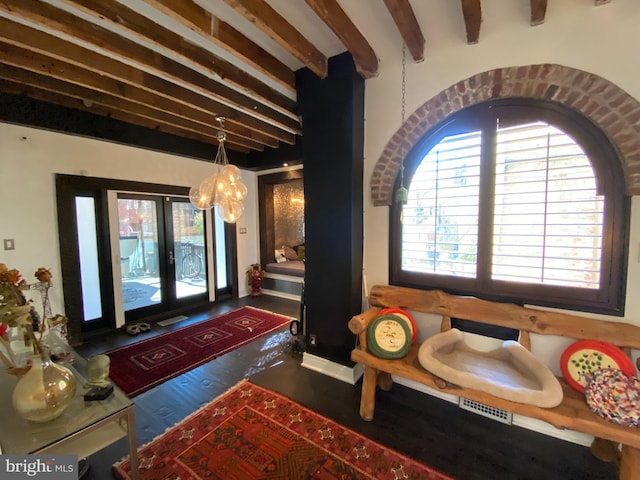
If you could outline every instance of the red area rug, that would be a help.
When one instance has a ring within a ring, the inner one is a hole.
[[[111,360],[109,377],[129,396],[133,397],[169,379],[177,376],[287,324],[292,319],[270,312],[250,307],[243,307],[231,312],[182,328],[107,352]]]
[[[318,479],[326,480],[379,479],[398,480],[402,479],[445,480],[449,477],[366,438],[308,409],[281,395],[252,384],[245,380],[171,428],[151,442],[138,450],[140,479],[145,480],[189,479],[252,480],[258,479],[281,480]],[[120,479],[130,480],[130,467],[128,458],[113,465],[114,473]]]

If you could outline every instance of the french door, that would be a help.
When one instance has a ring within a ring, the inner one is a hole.
[[[237,258],[235,228],[218,220],[217,215],[204,214],[194,209],[188,200],[188,188],[101,178],[56,174],[56,187],[61,266],[65,313],[69,319],[70,334],[78,339],[122,326],[126,322],[152,317],[170,316],[184,309],[206,304],[223,295],[237,295]]]
[[[192,206],[188,199],[176,197],[119,193],[117,197],[118,212],[120,263],[120,290],[125,321],[131,321],[182,308],[190,304],[208,301],[208,265],[204,214]]]

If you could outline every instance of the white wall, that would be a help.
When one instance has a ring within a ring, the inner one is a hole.
[[[52,268],[54,287],[51,292],[53,313],[64,313],[57,224],[54,174],[58,173],[127,180],[181,186],[191,186],[211,173],[211,164],[203,161],[87,138],[9,124],[0,123],[0,239],[15,239],[15,251],[4,251],[0,242],[0,262],[20,270],[27,282],[34,282],[33,274],[39,266]],[[247,228],[247,234],[238,235],[239,295],[243,296],[248,294],[244,273],[257,259],[257,201],[255,193],[255,173],[243,170],[243,180],[249,190],[244,213],[236,224],[236,228]],[[212,147],[211,156],[215,157],[215,147]]]
[[[479,44],[466,45],[459,2],[433,0],[428,2],[412,1],[426,38],[425,61],[416,65],[407,51],[406,80],[406,118],[429,99],[459,81],[481,72],[501,67],[548,63],[560,64],[592,73],[608,79],[640,101],[640,65],[638,61],[637,38],[640,21],[640,3],[636,0],[615,0],[601,7],[594,7],[592,2],[581,0],[550,1],[545,24],[534,27],[528,26],[529,2],[506,2],[502,0],[482,0],[483,19]],[[373,46],[380,57],[380,74],[366,83],[365,111],[364,239],[365,243],[364,270],[367,286],[388,283],[388,264],[389,208],[372,206],[369,188],[372,171],[385,146],[401,124],[401,84],[402,74],[401,51],[402,40],[398,35],[395,49],[385,42]],[[634,294],[640,287],[640,199],[633,198],[626,310],[624,318],[610,318],[616,321],[626,321],[640,325],[640,296]],[[559,375],[558,357],[570,340],[545,337],[532,339],[534,352],[554,370]],[[437,325],[421,317],[422,337],[437,332]],[[513,17],[523,19],[520,23],[514,22]]]

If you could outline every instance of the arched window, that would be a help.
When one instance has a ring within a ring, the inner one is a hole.
[[[391,210],[390,249],[390,284],[439,289],[493,299],[623,315],[629,209],[616,151],[602,132],[583,116],[551,102],[528,99],[505,99],[473,106],[454,114],[426,134],[405,159],[404,184],[409,190],[409,201],[403,208],[395,202]]]

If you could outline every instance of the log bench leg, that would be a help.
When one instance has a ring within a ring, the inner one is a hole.
[[[618,464],[620,460],[620,456],[619,443],[604,439],[595,437],[591,445],[590,450],[593,455],[600,460],[605,462]]]
[[[363,420],[368,421],[373,420],[375,405],[375,398],[378,370],[369,366],[365,366],[362,385],[360,409],[360,415]]]
[[[619,469],[619,480],[640,480],[640,449],[635,448],[625,445],[622,446],[621,459]]]
[[[378,388],[384,391],[390,391],[392,387],[393,382],[391,374],[383,371],[379,371],[377,378],[377,384]]]

